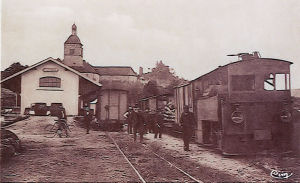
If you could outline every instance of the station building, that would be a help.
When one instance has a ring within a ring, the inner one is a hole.
[[[72,25],[72,33],[64,43],[64,60],[56,59],[50,57],[35,64],[2,80],[1,87],[9,89],[17,94],[20,98],[20,110],[22,115],[25,109],[36,103],[45,103],[49,106],[53,103],[60,103],[65,107],[67,115],[78,115],[84,103],[88,104],[92,103],[95,107],[96,116],[100,119],[110,119],[123,120],[123,114],[127,110],[128,104],[128,88],[118,84],[123,82],[123,85],[128,85],[128,83],[137,81],[137,75],[131,67],[119,66],[94,66],[90,64],[83,59],[83,45],[77,35],[77,28],[75,24]],[[103,112],[105,108],[109,110],[109,114]]]

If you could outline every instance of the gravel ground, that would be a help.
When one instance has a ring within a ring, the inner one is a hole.
[[[139,180],[135,173],[111,141],[106,137],[105,132],[91,131],[91,134],[85,134],[84,129],[80,128],[73,129],[70,134],[71,138],[48,138],[49,134],[45,133],[44,128],[46,125],[53,122],[55,118],[43,117],[33,117],[28,121],[19,122],[9,128],[18,135],[22,142],[24,148],[22,153],[14,157],[7,163],[2,165],[1,170],[1,182],[20,182],[24,181],[29,182],[85,182],[100,181],[111,182],[115,181],[120,182],[135,181]]]
[[[97,181],[106,182],[140,182],[139,178],[117,149],[105,132],[95,131],[91,131],[90,134],[85,134],[85,130],[79,127],[75,127],[71,128],[70,138],[48,138],[52,136],[45,132],[44,127],[48,124],[53,123],[55,118],[47,117],[30,117],[30,119],[16,123],[8,128],[18,135],[22,142],[23,147],[23,151],[8,162],[1,165],[1,182],[20,182],[24,181],[28,182],[32,181],[37,182],[93,182]],[[190,152],[183,151],[183,144],[182,140],[164,134],[162,139],[154,139],[152,134],[146,134],[144,143],[137,142],[133,142],[133,137],[124,132],[109,132],[110,136],[115,139],[116,142],[124,152],[130,161],[137,169],[146,181],[151,182],[192,182],[192,180],[153,154],[155,152],[196,178],[205,182],[256,182],[279,181],[270,177],[270,169],[289,170],[295,174],[288,181],[292,182],[299,181],[299,166],[300,164],[299,157],[288,154],[274,154],[250,156],[228,157],[224,157],[217,151],[195,144],[191,144]]]

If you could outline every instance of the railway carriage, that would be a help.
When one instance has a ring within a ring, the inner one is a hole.
[[[236,154],[253,153],[270,148],[277,147],[283,149],[288,148],[291,128],[291,102],[290,79],[290,66],[292,62],[277,59],[261,58],[257,51],[252,54],[245,53],[237,55],[240,60],[220,67],[191,81],[188,85],[182,86],[175,88],[175,96],[177,113],[176,118],[178,123],[179,116],[182,112],[182,105],[189,105],[194,112],[197,120],[197,128],[195,134],[196,142],[213,145],[219,148],[225,154]]]

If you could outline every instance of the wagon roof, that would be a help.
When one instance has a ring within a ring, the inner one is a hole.
[[[179,88],[189,85],[191,81],[190,82],[180,85],[173,87],[174,88]]]
[[[203,77],[221,68],[227,67],[227,66],[239,63],[246,62],[253,62],[253,60],[242,60],[238,61],[232,62],[222,66],[220,66],[217,68],[209,72],[194,79],[190,81],[190,83],[201,78],[202,77]],[[285,62],[291,64],[293,64],[293,62],[288,61],[279,59],[269,58],[257,58],[260,59],[274,61]],[[184,85],[182,86],[177,86],[180,87],[186,86]],[[256,58],[255,60],[257,60]]]

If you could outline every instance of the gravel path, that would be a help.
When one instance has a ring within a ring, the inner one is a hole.
[[[30,117],[30,119],[24,120],[13,125],[8,128],[18,135],[22,142],[23,150],[20,154],[14,157],[8,162],[1,165],[1,182],[101,182],[140,182],[139,178],[105,132],[95,131],[91,131],[90,134],[85,134],[85,130],[79,127],[75,127],[71,128],[70,138],[60,138],[56,137],[52,138],[43,128],[47,125],[53,123],[55,118],[47,117]],[[153,152],[158,154],[195,178],[204,182],[256,182],[279,181],[270,177],[270,173],[271,169],[286,169],[290,170],[295,174],[288,181],[299,181],[300,169],[299,171],[300,160],[296,157],[276,155],[277,156],[262,155],[247,157],[225,157],[214,150],[199,146],[198,144],[191,144],[190,148],[190,152],[183,151],[183,143],[181,139],[175,138],[164,134],[162,139],[154,139],[152,134],[146,134],[144,143],[133,142],[133,137],[124,132],[110,132],[109,135],[113,138],[130,161],[147,182],[192,182],[191,179],[153,154]]]
[[[24,149],[20,155],[13,157],[11,161],[1,166],[1,181],[5,182],[9,181],[18,182],[24,181],[29,182],[45,182],[49,181],[58,182],[83,182],[102,181],[109,182],[118,181],[116,182],[139,181],[138,177],[113,144],[106,136],[104,132],[93,131],[89,134],[85,134],[84,129],[78,128],[74,129],[70,134],[71,138],[47,138],[49,135],[44,132],[44,126],[54,121],[54,118],[44,117],[31,117],[30,120],[17,123],[9,128],[19,136],[22,142]]]

